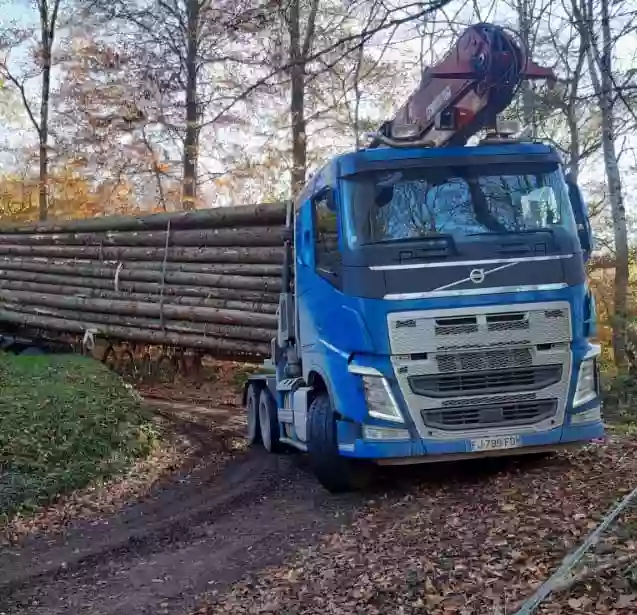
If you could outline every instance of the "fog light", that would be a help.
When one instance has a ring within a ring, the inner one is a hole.
[[[590,409],[583,412],[578,413],[571,415],[570,421],[571,425],[578,425],[586,423],[597,422],[601,420],[601,409],[599,405],[595,407]]]
[[[410,435],[409,431],[405,429],[381,427],[365,425],[363,427],[363,437],[365,440],[378,441],[385,441],[408,440],[410,439]]]

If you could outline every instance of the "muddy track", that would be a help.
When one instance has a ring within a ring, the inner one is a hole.
[[[32,615],[84,613],[98,615],[161,613],[184,613],[195,606],[198,595],[236,581],[248,572],[253,572],[278,561],[295,548],[311,543],[318,533],[337,528],[361,500],[355,496],[331,497],[317,484],[299,455],[270,456],[260,449],[241,453],[219,474],[205,454],[221,446],[207,427],[186,421],[183,426],[200,444],[199,452],[191,467],[158,488],[144,501],[131,505],[109,518],[99,521],[77,523],[60,536],[31,538],[19,547],[0,549],[0,613]]]

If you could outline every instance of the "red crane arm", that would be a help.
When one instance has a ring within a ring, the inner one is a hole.
[[[514,36],[501,27],[490,24],[477,24],[466,29],[444,59],[437,64],[425,70],[419,86],[392,119],[382,125],[371,147],[377,146],[381,143],[394,146],[423,145],[437,147],[448,145],[463,145],[467,139],[481,130],[495,125],[496,116],[510,105],[520,84],[526,79],[544,79],[555,82],[556,78],[552,69],[539,66],[528,57],[527,52]]]

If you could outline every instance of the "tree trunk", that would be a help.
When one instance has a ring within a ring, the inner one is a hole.
[[[277,278],[250,278],[242,276],[208,275],[204,273],[166,273],[163,279],[160,271],[128,271],[121,269],[119,273],[97,268],[90,271],[85,268],[83,272],[78,271],[74,274],[70,272],[54,272],[50,271],[41,272],[16,269],[0,269],[0,279],[15,280],[24,280],[30,282],[42,282],[46,284],[68,284],[72,286],[83,286],[112,289],[132,287],[137,283],[145,284],[149,287],[154,286],[161,290],[162,285],[177,295],[182,290],[192,289],[204,296],[208,293],[213,294],[218,290],[258,291],[253,294],[258,297],[260,293],[277,293],[281,291],[281,280]],[[83,273],[91,277],[81,277]]]
[[[48,138],[48,129],[43,127],[40,132],[39,139],[39,220],[44,221],[47,219],[48,213],[48,150],[47,144]]]
[[[274,330],[265,328],[249,327],[238,325],[223,325],[207,323],[197,323],[175,320],[167,320],[163,323],[156,319],[145,318],[115,314],[107,314],[96,312],[87,312],[0,302],[0,308],[8,311],[26,314],[32,314],[72,320],[114,325],[159,331],[169,331],[189,334],[268,343],[272,339]]]
[[[88,321],[77,321],[37,315],[23,314],[0,309],[0,321],[33,328],[72,333],[83,335],[87,330],[94,330],[98,336],[108,339],[129,340],[143,343],[159,345],[166,344],[180,347],[200,349],[209,351],[217,356],[243,358],[267,357],[270,353],[270,345],[262,342],[251,342],[176,333],[156,331],[112,325],[102,325]]]
[[[533,9],[528,0],[517,0],[518,25],[519,35],[530,57],[534,48],[532,33],[531,29],[533,16],[532,13]],[[522,111],[523,129],[531,128],[533,138],[537,137],[537,128],[535,118],[535,100],[532,85],[529,80],[524,80],[521,85],[522,97]]]
[[[178,285],[162,285],[161,283],[130,281],[118,281],[117,290],[124,297],[131,292],[168,297],[190,296],[207,298],[232,299],[243,301],[276,303],[279,295],[273,292],[269,293],[262,290],[255,290]],[[84,288],[95,288],[116,291],[115,279],[82,278],[59,275],[6,270],[1,273],[1,278],[16,281]]]
[[[104,260],[128,261],[145,260],[157,261],[164,258],[165,249],[154,247],[147,248],[139,247],[107,247],[103,248],[96,246],[28,246],[0,244],[0,255],[33,256],[84,258]],[[167,249],[166,256],[168,261],[225,263],[268,264],[281,264],[283,259],[283,248],[183,248],[177,247]]]
[[[41,294],[17,291],[2,291],[0,293],[0,299],[5,302],[28,305],[42,305],[50,307],[65,309],[74,309],[80,311],[89,311],[147,317],[158,317],[163,315],[166,319],[182,319],[203,322],[223,324],[236,324],[259,327],[276,328],[278,318],[274,315],[238,311],[167,304],[161,305],[153,303],[145,303],[129,301],[115,301]]]
[[[119,292],[104,289],[74,286],[64,286],[16,280],[0,280],[0,288],[9,291],[24,291],[41,294],[63,295],[73,297],[124,300],[150,303],[160,301],[160,295],[151,293]],[[276,314],[278,303],[266,302],[267,296],[258,301],[253,301],[204,297],[178,296],[163,296],[164,304],[170,304],[225,309],[270,314]]]
[[[574,112],[567,112],[567,116],[566,120],[569,133],[569,161],[568,166],[571,177],[576,184],[578,182],[579,174],[579,167],[581,155],[580,150],[580,144],[577,121]]]
[[[304,186],[306,174],[306,124],[304,114],[305,76],[305,69],[301,53],[300,14],[300,0],[291,0],[289,6],[290,16],[289,20],[290,58],[291,65],[290,74],[291,99],[290,106],[292,137],[292,197],[296,198]]]
[[[71,233],[9,234],[0,233],[0,243],[9,243],[31,245],[95,245],[118,246],[148,246],[165,247],[168,238],[171,247],[194,247],[235,246],[256,247],[283,246],[285,233],[283,226],[278,227],[254,227],[219,229],[185,230],[132,231],[126,232]]]
[[[156,230],[165,231],[170,220],[171,230],[184,229],[219,228],[257,226],[284,224],[286,217],[286,203],[260,203],[262,204],[245,205],[230,207],[222,207],[185,212],[152,214],[145,216],[113,216],[39,224],[0,224],[0,232],[29,234],[110,231],[147,231]]]
[[[110,271],[109,275],[114,276],[119,264],[117,261],[101,261],[97,263],[93,260],[81,260],[53,259],[41,257],[0,257],[0,269],[10,269],[30,271],[53,271],[54,267],[59,267],[58,273],[79,273],[83,276],[82,268],[87,267],[93,268],[97,266],[101,269]],[[281,265],[265,264],[207,264],[177,263],[167,262],[165,266],[165,271],[172,272],[218,274],[224,274],[234,276],[250,276],[280,277],[282,270]],[[132,263],[124,263],[125,268],[130,269],[149,271],[164,271],[164,263],[160,261],[141,261]]]
[[[71,280],[81,285],[84,275],[88,278],[103,278],[108,284],[113,285],[116,277],[118,281],[151,282],[170,284],[182,284],[204,289],[219,288],[235,288],[241,290],[257,290],[274,293],[281,291],[281,279],[276,277],[252,276],[239,276],[203,273],[186,273],[171,271],[165,273],[144,269],[135,269],[134,262],[130,268],[102,267],[98,265],[76,265],[71,262],[63,265],[57,265],[45,263],[15,264],[10,262],[7,268],[0,267],[0,278],[16,279],[30,274],[35,275],[44,274],[58,278],[62,283],[70,276]]]
[[[603,49],[600,69],[602,80],[602,141],[614,230],[616,262],[614,285],[614,299],[615,321],[613,328],[613,351],[617,366],[625,367],[627,363],[626,347],[628,315],[629,253],[626,213],[623,195],[623,188],[615,145],[614,114],[613,102],[614,90],[612,66],[613,41],[611,32],[609,12],[609,0],[601,0],[602,16],[602,31]]]
[[[198,46],[199,42],[200,0],[186,0],[187,15],[186,56],[185,62],[186,80],[185,104],[186,124],[183,159],[183,191],[182,206],[184,210],[193,210],[196,205],[197,170],[199,137],[199,114],[197,88],[198,66]]]
[[[355,148],[357,152],[361,147],[360,113],[360,107],[362,96],[360,85],[360,76],[362,65],[364,58],[365,46],[361,44],[357,53],[356,66],[354,77],[354,116],[353,121]]]
[[[580,91],[579,87],[581,80],[584,64],[586,60],[586,46],[584,37],[580,36],[577,60],[576,65],[573,71],[569,86],[570,90],[566,103],[565,113],[569,135],[569,159],[568,163],[569,171],[574,182],[578,183],[579,177],[579,167],[581,159],[581,147],[578,120],[577,101]]]
[[[46,221],[48,214],[48,148],[49,126],[49,115],[51,80],[52,54],[58,11],[60,0],[54,0],[50,12],[47,2],[43,0],[39,0],[38,5],[40,16],[42,77],[39,130],[38,129],[39,152],[39,221]]]
[[[602,122],[602,149],[613,223],[615,250],[614,309],[612,327],[612,344],[615,363],[621,370],[627,366],[626,341],[626,332],[628,312],[629,255],[627,225],[625,207],[623,199],[623,189],[615,144],[614,99],[614,87],[612,73],[612,63],[613,41],[610,25],[608,0],[601,0],[601,11],[602,47],[601,52],[596,43],[597,38],[593,30],[595,21],[592,0],[581,0],[581,5],[577,5],[577,0],[573,0],[573,7],[581,35],[585,40],[590,76],[600,109]]]
[[[314,37],[319,0],[311,0],[304,36],[301,35],[301,0],[291,0],[289,6],[288,30],[290,49],[290,67],[291,97],[290,107],[292,138],[292,198],[296,198],[304,187],[307,170],[307,126],[305,116],[305,84],[306,60],[310,52]]]

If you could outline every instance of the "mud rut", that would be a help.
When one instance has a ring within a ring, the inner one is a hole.
[[[77,522],[62,535],[32,537],[19,547],[0,547],[0,615],[85,614],[92,615],[185,613],[195,607],[200,594],[224,587],[246,575],[280,561],[293,550],[311,543],[319,533],[337,528],[362,501],[360,496],[331,497],[316,483],[301,455],[271,456],[260,450],[252,450],[238,455],[218,474],[211,465],[212,451],[219,448],[219,438],[240,427],[234,410],[211,411],[213,420],[222,423],[225,429],[211,431],[208,426],[186,420],[177,421],[179,427],[199,442],[198,455],[190,467],[157,488],[149,497],[97,522]]]

